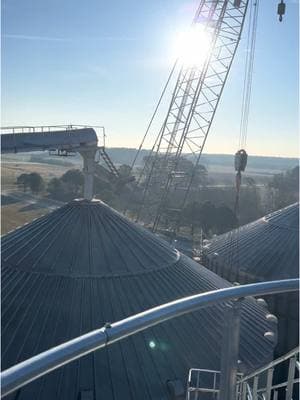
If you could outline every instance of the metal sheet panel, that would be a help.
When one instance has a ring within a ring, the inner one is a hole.
[[[299,204],[297,203],[280,210],[279,210],[260,219],[224,234],[217,237],[204,249],[204,253],[207,260],[207,265],[211,263],[216,265],[223,270],[224,277],[226,269],[229,278],[230,273],[236,280],[239,273],[254,277],[252,281],[295,278],[299,277]]]
[[[263,281],[295,278],[299,278],[299,203],[296,203],[272,213],[258,220],[219,236],[214,239],[204,250],[204,257],[203,262],[205,266],[231,282],[237,281],[242,284]],[[299,341],[299,297],[297,292],[266,297],[270,311],[278,317],[278,323],[279,337],[275,355],[280,356],[298,345]]]
[[[223,287],[230,287],[229,283],[175,250],[166,243],[141,227],[133,223],[100,201],[82,201],[73,202],[7,235],[2,238],[2,368],[6,369],[18,362],[60,343],[101,326],[107,321],[112,322],[160,304],[189,295]],[[70,364],[21,389],[17,399],[76,399],[81,390],[94,390],[94,399],[168,399],[167,381],[179,379],[185,382],[190,367],[219,369],[225,304],[220,304],[164,323]],[[271,359],[274,345],[263,334],[273,328],[266,319],[267,310],[259,306],[254,299],[246,299],[242,308],[240,358],[245,371],[249,371]]]
[[[76,151],[80,148],[88,146],[97,146],[98,139],[95,130],[91,128],[83,128],[81,129],[68,129],[45,132],[45,131],[26,133],[15,133],[1,134],[1,153],[9,153],[26,152],[50,150],[54,149],[63,150],[72,150]]]

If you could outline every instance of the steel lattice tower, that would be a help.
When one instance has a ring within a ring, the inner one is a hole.
[[[201,0],[200,4],[193,21],[193,26],[200,25],[211,39],[211,44],[206,56],[201,65],[181,65],[166,117],[161,128],[156,146],[144,167],[143,173],[148,172],[143,194],[144,201],[152,187],[158,182],[162,189],[152,230],[156,231],[171,192],[175,185],[180,185],[184,192],[184,199],[177,209],[178,219],[186,202],[207,136],[209,132],[230,68],[240,39],[249,0]],[[181,155],[187,153],[192,154],[194,159],[194,171],[189,177],[184,179],[179,167],[179,162]],[[143,202],[138,218],[143,210],[145,203]],[[195,53],[201,49],[195,47]]]

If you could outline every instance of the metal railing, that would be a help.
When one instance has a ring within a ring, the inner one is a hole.
[[[212,399],[217,399],[220,389],[220,371],[211,370],[205,369],[199,369],[193,368],[189,370],[187,391],[186,400],[199,400],[199,394],[204,393],[209,393],[212,395]],[[204,386],[202,386],[202,380],[203,375],[206,379],[206,383],[208,381],[211,383]]]
[[[256,400],[263,398],[267,400],[277,400],[279,392],[285,391],[285,400],[292,400],[294,385],[299,384],[299,364],[298,360],[299,354],[299,348],[297,347],[283,356],[271,362],[258,370],[247,376],[242,378],[239,382],[242,386],[242,390],[237,400]],[[275,369],[280,365],[286,362],[288,360],[288,372],[286,381],[278,384],[273,384],[273,378]],[[252,398],[250,399],[248,395],[249,389],[250,388]],[[260,385],[260,380],[264,381],[261,388]],[[298,377],[294,376],[298,373]]]
[[[2,397],[10,393],[36,379],[70,362],[96,350],[102,348],[127,337],[168,320],[200,309],[210,305],[241,298],[248,296],[258,296],[285,292],[296,291],[299,289],[299,279],[284,280],[251,284],[216,290],[191,296],[173,301],[153,308],[122,320],[112,324],[108,323],[103,327],[69,341],[37,355],[6,370],[1,375]]]
[[[186,400],[197,400],[201,399],[201,394],[206,393],[211,394],[211,400],[219,400],[221,377],[221,371],[212,370],[206,369],[199,369],[193,368],[189,370],[187,387]],[[237,396],[239,396],[242,387],[240,383],[239,383],[243,376],[241,373],[237,373],[238,383],[236,389]],[[248,400],[252,400],[252,398],[248,396]],[[203,385],[205,381],[205,387]]]
[[[285,391],[284,400],[292,400],[294,386],[300,383],[299,376],[300,364],[297,359],[299,356],[299,348],[296,348],[283,356],[273,361],[244,378],[242,374],[237,374],[236,400],[266,400],[270,399],[277,400],[280,391]],[[210,393],[213,400],[219,400],[220,390],[220,378],[221,372],[213,370],[192,368],[189,372],[187,389],[186,400],[199,400],[201,393]],[[287,381],[275,384],[272,383],[275,369],[281,364],[287,361],[289,362],[287,376]],[[265,382],[260,388],[260,379]],[[203,386],[203,381],[210,383]],[[212,379],[207,379],[208,375]],[[294,376],[298,373],[298,377]]]

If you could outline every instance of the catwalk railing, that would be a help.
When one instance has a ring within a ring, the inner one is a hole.
[[[1,148],[1,153],[15,153],[25,151],[42,151],[51,149],[72,147],[76,149],[80,147],[80,143],[84,144],[85,141],[94,142],[101,148],[105,147],[105,141],[106,135],[104,126],[78,125],[55,125],[27,126],[1,126],[1,139],[2,143]],[[78,143],[76,143],[76,138],[78,139]],[[56,138],[57,142],[53,139]]]
[[[295,395],[295,386],[300,384],[299,374],[300,370],[299,355],[299,348],[295,348],[286,354],[271,362],[247,376],[241,374],[237,374],[237,382],[235,396],[236,400],[276,400],[279,398],[287,400],[292,400]],[[221,371],[202,369],[197,369],[193,368],[189,370],[186,400],[199,400],[201,395],[205,393],[209,393],[212,400],[220,399],[220,393]],[[276,369],[281,367],[284,363],[288,364],[286,379],[281,376],[280,383],[274,383],[273,378],[276,373]],[[203,377],[210,377],[209,384],[203,384]]]
[[[296,348],[283,356],[273,361],[251,374],[242,378],[239,383],[242,385],[241,391],[237,400],[244,400],[248,399],[247,392],[250,388],[251,400],[257,400],[261,398],[268,400],[277,400],[279,395],[286,400],[292,400],[294,385],[299,385],[299,348]],[[284,382],[277,383],[273,383],[273,378],[276,367],[288,362],[288,368],[287,377]],[[261,381],[265,381],[264,385],[261,385]]]
[[[38,378],[70,362],[96,350],[107,346],[148,328],[181,315],[189,313],[210,305],[224,302],[230,300],[240,299],[248,296],[259,296],[299,290],[299,279],[284,280],[251,284],[216,290],[187,297],[155,307],[112,324],[108,323],[103,327],[76,338],[35,356],[8,369],[1,373],[1,377],[2,397]]]
[[[1,134],[10,134],[27,133],[46,132],[59,131],[57,130],[73,131],[77,129],[84,129],[91,128],[97,131],[99,130],[102,135],[105,136],[105,129],[103,126],[93,125],[85,125],[71,124],[66,125],[44,125],[32,126],[28,125],[6,126],[1,126]]]

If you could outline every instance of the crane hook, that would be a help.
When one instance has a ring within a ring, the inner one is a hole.
[[[247,163],[248,156],[246,151],[244,149],[240,149],[242,150],[237,151],[235,155],[234,161],[234,165],[236,173],[236,195],[234,208],[234,212],[237,218],[238,218],[239,210],[239,205],[240,189],[242,177],[241,172],[244,172],[246,167]]]
[[[279,16],[279,20],[281,23],[283,19],[283,15],[285,14],[286,5],[283,0],[280,0],[282,1],[278,4],[277,13]]]

